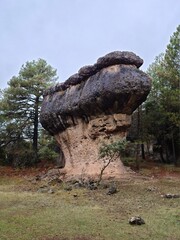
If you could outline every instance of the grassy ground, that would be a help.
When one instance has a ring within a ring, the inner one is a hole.
[[[180,240],[180,198],[170,199],[165,199],[160,195],[168,193],[180,194],[180,176],[178,173],[174,175],[168,174],[160,178],[155,176],[156,169],[150,179],[150,170],[143,171],[143,176],[124,180],[116,184],[118,191],[115,195],[106,195],[107,189],[90,190],[82,188],[74,189],[71,191],[65,191],[63,184],[54,186],[55,194],[37,192],[42,182],[33,183],[21,176],[0,176],[0,240],[91,240],[121,240],[149,239],[156,240]],[[132,226],[128,223],[129,217],[139,215],[144,219],[145,224],[140,226]],[[144,174],[149,175],[148,179]]]

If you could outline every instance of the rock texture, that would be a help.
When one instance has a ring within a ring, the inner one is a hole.
[[[79,71],[64,82],[57,85],[47,90],[44,94],[44,98],[42,106],[40,120],[43,127],[55,136],[64,154],[65,168],[68,176],[74,176],[78,175],[81,177],[85,175],[93,177],[98,175],[103,164],[102,160],[98,160],[98,152],[100,145],[104,142],[109,142],[117,139],[126,137],[127,130],[131,123],[131,114],[146,98],[150,90],[150,79],[145,73],[138,69],[142,65],[143,61],[141,58],[130,52],[122,52],[116,51],[98,59],[94,65],[82,67]],[[120,161],[112,163],[104,173],[108,176],[116,177],[125,172],[125,169]]]
[[[129,224],[134,225],[140,225],[145,224],[145,221],[139,216],[134,216],[136,217],[131,217],[129,221]]]

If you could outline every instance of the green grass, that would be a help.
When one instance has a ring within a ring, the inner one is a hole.
[[[54,194],[42,193],[37,193],[38,185],[29,186],[32,185],[28,181],[9,178],[0,177],[0,240],[38,240],[51,239],[55,240],[74,239],[117,240],[121,239],[126,240],[142,239],[163,240],[180,240],[180,198],[174,199],[163,199],[160,194],[169,193],[173,193],[180,194],[180,183],[179,179],[173,179],[149,180],[137,179],[129,181],[124,181],[117,183],[118,193],[111,196],[106,195],[106,189],[100,189],[93,191],[85,189],[74,189],[70,192],[64,191],[62,187],[56,187]],[[140,215],[145,221],[145,225],[137,226],[130,226],[127,219],[135,215]],[[148,187],[153,187],[154,191],[148,191]],[[77,197],[72,196],[77,193]]]

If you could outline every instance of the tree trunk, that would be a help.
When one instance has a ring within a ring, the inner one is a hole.
[[[139,158],[139,143],[137,143],[136,148],[136,160],[135,158],[136,164],[136,168],[139,172],[140,167]],[[139,142],[140,134],[140,107],[138,107],[138,111],[137,109],[138,113],[137,124],[137,138]]]
[[[139,144],[137,144],[136,147],[136,156],[135,160],[136,166],[136,170],[139,171],[140,170],[140,166],[139,155]]]
[[[141,144],[141,148],[142,158],[144,161],[146,159],[145,154],[144,148],[144,144]]]
[[[39,116],[39,97],[36,97],[34,111],[34,125],[33,140],[33,148],[35,153],[36,159],[37,161],[38,147],[38,126],[39,120],[38,122]]]
[[[105,164],[102,168],[100,173],[98,183],[97,181],[97,186],[99,186],[99,185],[102,180],[102,178],[104,171],[108,166],[111,162],[113,158],[114,157],[110,157],[107,163],[108,164]]]
[[[172,133],[172,145],[173,159],[174,165],[177,167],[178,164],[177,161],[175,150],[174,137]]]
[[[163,150],[163,146],[161,145],[160,145],[160,150],[159,151],[161,162],[165,164],[166,162],[164,158]]]
[[[170,158],[169,153],[168,144],[166,142],[165,145],[165,149],[166,163],[169,164],[170,164],[170,161],[169,156]]]

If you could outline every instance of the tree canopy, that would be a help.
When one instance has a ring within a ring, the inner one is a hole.
[[[5,146],[11,143],[24,140],[29,141],[32,145],[32,150],[36,157],[38,152],[38,135],[40,126],[39,121],[39,115],[43,92],[46,88],[52,85],[57,80],[56,70],[51,67],[46,61],[42,59],[38,59],[37,61],[26,62],[26,64],[22,66],[19,72],[18,76],[13,76],[9,82],[8,81],[8,86],[2,93],[0,104],[1,118],[0,116],[1,126],[1,146]]]
[[[155,62],[150,65],[147,72],[152,78],[152,89],[150,94],[145,104],[145,109],[146,113],[144,121],[145,121],[145,126],[147,133],[154,137],[159,147],[161,153],[161,157],[163,162],[173,162],[177,165],[179,157],[180,137],[180,133],[179,129],[180,123],[180,24],[170,39],[170,42],[167,46],[165,53],[160,55],[156,57]]]

